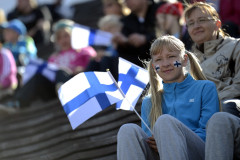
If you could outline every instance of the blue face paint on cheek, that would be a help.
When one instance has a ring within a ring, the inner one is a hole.
[[[181,67],[182,64],[180,62],[176,61],[174,63],[175,68],[176,67]]]
[[[161,70],[160,69],[159,65],[156,65],[155,68],[157,72]]]

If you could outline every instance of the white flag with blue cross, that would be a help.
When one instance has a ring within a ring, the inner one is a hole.
[[[133,110],[132,106],[134,108],[138,100],[149,81],[149,78],[148,71],[126,60],[122,58],[119,58],[119,66],[118,64],[119,70],[118,85],[121,89],[125,95],[125,99],[117,103],[116,108],[117,109],[129,110]]]
[[[72,30],[71,43],[73,48],[76,49],[80,49],[89,46],[94,46],[92,45],[99,46],[110,46],[112,43],[112,37],[113,37],[111,33],[107,32],[97,29],[90,28],[90,27],[78,24],[75,24]]]
[[[93,116],[97,113],[103,110],[109,106],[123,99],[123,96],[120,91],[116,84],[115,80],[110,76],[108,72],[82,72],[75,76],[71,79],[62,85],[58,91],[58,94],[60,101],[73,129],[74,129]]]
[[[37,58],[39,59],[34,59],[30,60],[29,64],[26,67],[23,76],[23,85],[27,83],[35,74],[40,74],[49,80],[49,81],[54,82],[56,77],[56,74],[59,69],[56,65],[52,63],[48,63],[47,61]]]

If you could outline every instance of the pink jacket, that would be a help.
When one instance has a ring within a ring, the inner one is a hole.
[[[92,47],[86,47],[84,48],[83,48],[79,51],[72,49],[65,51],[60,52],[56,54],[51,55],[48,60],[48,62],[56,64],[57,66],[61,68],[61,67],[70,69],[73,73],[77,67],[81,67],[86,68],[89,62],[91,57],[95,57],[97,53],[96,52]]]
[[[17,69],[15,61],[12,54],[8,49],[4,48],[0,48],[0,84],[2,88],[7,88],[17,84],[17,76],[16,78],[17,73]]]

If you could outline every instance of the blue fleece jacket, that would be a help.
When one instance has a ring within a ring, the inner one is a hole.
[[[206,80],[194,80],[189,73],[184,81],[180,83],[163,83],[163,89],[164,89],[162,105],[162,110],[163,114],[168,114],[174,117],[180,121],[202,138],[205,142],[206,135],[206,131],[205,130],[207,122],[214,113],[219,111],[219,105],[218,96],[215,84],[213,82]],[[152,105],[150,95],[144,98],[142,103],[141,116],[150,129],[150,123],[149,116],[151,109]],[[150,132],[142,122],[142,127],[148,136],[152,136]]]

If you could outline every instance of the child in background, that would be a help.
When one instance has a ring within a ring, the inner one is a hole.
[[[166,2],[157,9],[156,13],[157,27],[156,26],[157,37],[163,35],[172,35],[181,40],[185,44],[185,48],[188,50],[192,49],[191,48],[192,42],[187,30],[186,26],[183,20],[183,6],[181,2],[169,3],[171,2]]]
[[[117,45],[116,43],[112,42],[112,45],[103,47],[99,46],[96,46],[97,54],[97,56],[91,62],[89,65],[87,70],[90,71],[106,71],[106,69],[109,69],[113,76],[117,81],[118,77],[118,53],[116,49]],[[120,20],[120,17],[116,15],[106,15],[100,19],[98,23],[99,29],[104,31],[109,32],[114,35],[118,34],[120,33],[122,28],[122,24]]]
[[[0,42],[0,100],[1,100],[6,97],[13,94],[13,93],[17,86],[17,70],[16,66],[15,61],[11,52],[7,49],[2,47],[2,45]]]
[[[34,42],[32,38],[26,35],[26,28],[24,24],[19,20],[17,19],[15,19],[1,25],[4,27],[3,35],[4,37],[4,47],[10,49],[13,54],[15,60],[18,67],[27,65],[30,59],[38,57],[37,56],[37,50]]]
[[[71,33],[74,22],[70,20],[66,19],[61,19],[63,20],[60,20],[54,24],[53,29],[54,34],[53,36],[53,40],[56,46],[56,52],[51,55],[48,60],[49,63],[52,63],[56,65],[61,69],[70,72],[71,75],[75,75],[85,70],[91,58],[96,56],[96,51],[91,47],[86,47],[79,50],[76,50],[72,48],[71,43]]]
[[[50,32],[50,27],[52,16],[51,18],[50,12],[47,7],[46,8],[43,4],[41,7],[38,3],[38,0],[17,0],[16,3],[15,7],[8,13],[7,18],[9,20],[17,19],[21,21],[26,26],[28,35],[33,38],[34,41],[37,46],[44,44],[48,44],[49,40]]]
[[[48,62],[53,65],[56,65],[59,70],[56,73],[55,80],[51,81],[40,73],[37,72],[23,87],[18,90],[14,96],[12,101],[5,104],[9,107],[26,107],[30,105],[33,101],[40,98],[43,100],[49,100],[55,98],[57,98],[56,91],[60,86],[62,84],[71,78],[78,73],[84,71],[89,62],[92,57],[96,56],[95,50],[91,47],[86,47],[79,50],[74,50],[71,45],[71,35],[72,27],[74,26],[74,22],[70,20],[66,19],[62,19],[55,23],[53,27],[53,33],[54,31],[53,39],[56,46],[56,52],[49,57]]]

